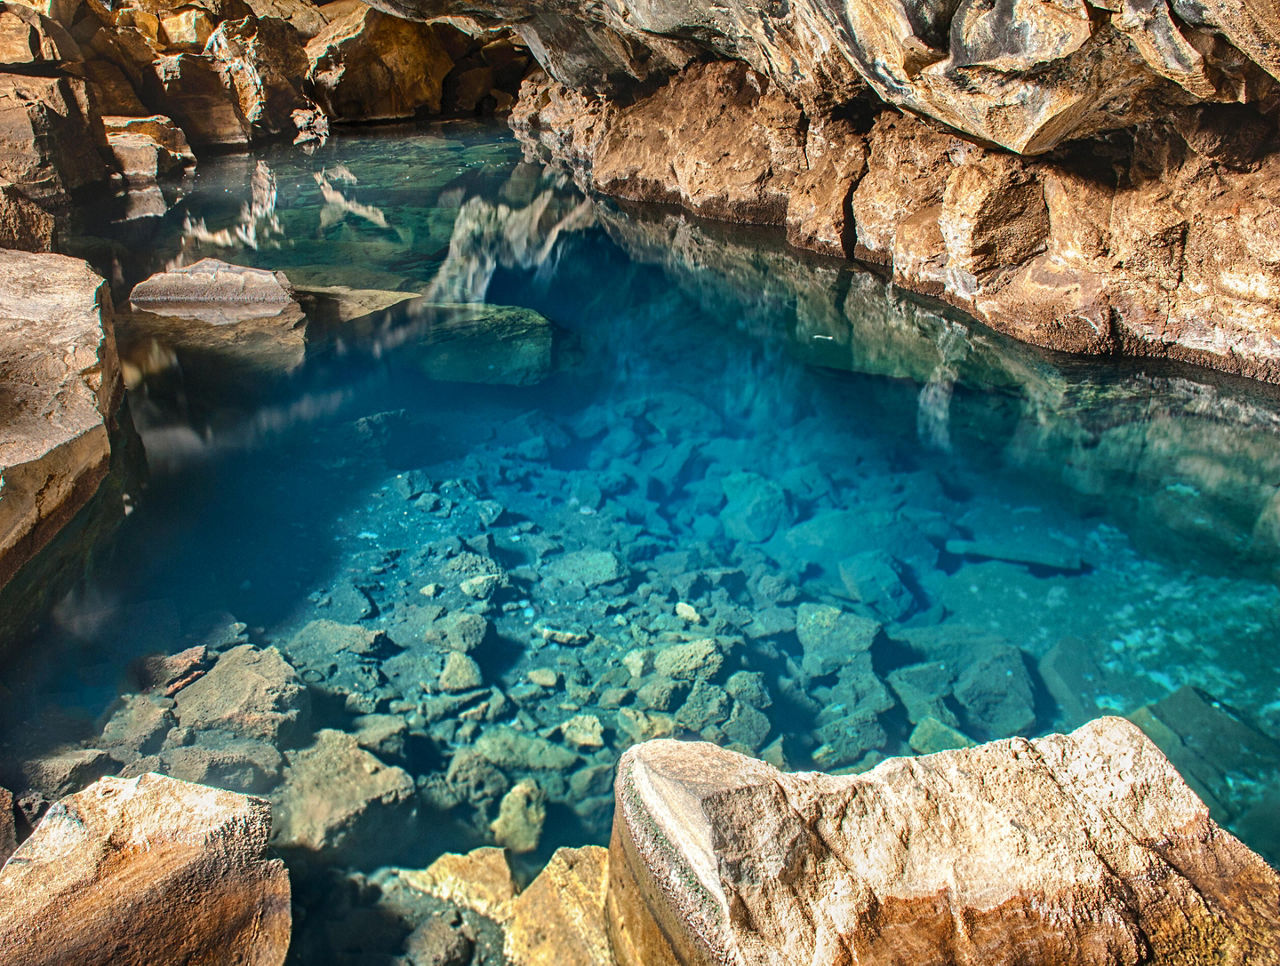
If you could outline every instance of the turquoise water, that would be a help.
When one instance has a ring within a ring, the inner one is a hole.
[[[183,718],[131,746],[107,746],[111,768],[155,767],[271,796],[300,812],[300,758],[322,728],[350,734],[400,782],[394,799],[367,803],[287,855],[299,867],[420,867],[442,851],[504,840],[534,869],[558,845],[607,841],[612,764],[630,742],[652,736],[704,737],[795,769],[860,770],[889,755],[1071,728],[1103,712],[1132,715],[1157,738],[1222,821],[1275,861],[1280,739],[1276,566],[1280,556],[1280,406],[1273,392],[1191,370],[1059,358],[1008,341],[904,294],[859,268],[786,250],[775,234],[699,223],[677,213],[587,200],[566,177],[526,163],[501,129],[459,126],[340,137],[310,156],[284,149],[204,164],[184,201],[166,217],[84,241],[126,308],[130,286],[154,271],[208,257],[285,272],[311,316],[307,326],[212,343],[185,326],[124,314],[116,325],[133,386],[129,401],[152,468],[114,545],[5,677],[11,696],[0,719],[11,766],[70,745],[95,749],[131,721],[118,699],[139,692],[138,658],[206,643],[213,658],[238,646],[277,647],[308,689],[309,717],[268,740],[225,721],[206,733]]]

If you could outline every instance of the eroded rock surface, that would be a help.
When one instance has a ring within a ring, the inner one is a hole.
[[[291,929],[290,884],[282,862],[264,858],[271,822],[269,806],[264,801],[154,775],[131,779],[105,778],[54,806],[0,872],[0,944],[6,964],[29,966],[40,964],[207,964],[236,962],[258,966],[277,966],[285,960]]]
[[[6,430],[0,442],[0,586],[31,558],[89,501],[107,473],[110,456],[110,431],[123,389],[112,331],[109,299],[103,280],[82,261],[61,256],[0,250],[0,419]]]
[[[831,962],[851,957],[859,963],[1276,963],[1280,922],[1277,872],[1220,827],[1155,746],[1127,721],[1103,717],[1068,735],[1012,740],[915,759],[891,759],[861,776],[785,775],[762,763],[707,745],[658,741],[629,750],[620,763],[610,869],[609,920],[614,953],[622,963],[701,962]]]

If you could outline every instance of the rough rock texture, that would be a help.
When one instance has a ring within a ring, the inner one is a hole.
[[[14,799],[11,793],[4,788],[0,788],[0,867],[17,847],[15,824]]]
[[[250,739],[267,741],[274,745],[287,745],[307,733],[310,713],[309,695],[300,679],[275,648],[259,649],[247,644],[226,651],[210,670],[176,692],[174,710],[180,725],[198,732],[215,729]]]
[[[30,966],[74,963],[149,966],[235,962],[255,966],[277,966],[285,960],[291,929],[290,885],[282,862],[264,858],[271,821],[267,802],[153,775],[133,779],[103,778],[82,792],[57,803],[0,871],[0,946],[6,966]]]
[[[1280,21],[1274,9],[1217,2],[1179,4],[1116,2],[1009,3],[901,2],[807,0],[766,9],[738,0],[717,4],[619,2],[583,9],[567,0],[535,4],[522,0],[379,0],[385,9],[425,18],[454,12],[517,25],[518,32],[553,78],[573,88],[629,97],[699,59],[739,59],[778,85],[782,93],[808,109],[849,105],[867,86],[887,102],[939,120],[978,139],[1030,154],[1047,150],[1064,141],[1158,116],[1168,105],[1206,100],[1251,102],[1267,99],[1280,66],[1275,50]]]
[[[309,42],[305,52],[310,61],[309,78],[318,102],[332,119],[365,121],[407,118],[424,108],[435,114],[441,111],[444,79],[454,67],[453,60],[430,26],[390,16],[357,0],[341,0],[323,7],[329,25]]]
[[[53,215],[27,198],[18,188],[8,182],[0,181],[0,247],[31,252],[51,252],[54,243],[56,223]]]
[[[1011,963],[1280,963],[1280,876],[1216,823],[1156,747],[1127,721],[1103,717],[1066,736],[1011,740],[914,759],[890,759],[863,776],[783,775],[766,764],[706,745],[661,741],[635,747],[623,756],[616,785],[617,811],[610,857],[609,924],[614,953],[621,963],[706,962]]]
[[[376,756],[360,747],[354,735],[324,728],[317,732],[314,746],[289,754],[284,786],[278,794],[275,840],[278,845],[317,851],[357,854],[362,837],[373,823],[404,824],[414,792],[414,781],[402,768],[384,765]]]
[[[111,157],[102,123],[90,104],[84,81],[75,77],[0,73],[0,178],[14,184],[28,199],[46,206],[65,206],[73,194],[106,181],[110,173],[107,159]]]
[[[307,140],[327,135],[327,124],[321,124],[318,131],[309,130],[315,123],[315,104],[301,91],[309,67],[303,36],[285,20],[245,18],[223,22],[209,38],[203,52],[215,61],[230,81],[240,110],[255,140],[285,133]]]
[[[110,431],[123,389],[112,331],[110,307],[104,281],[83,262],[62,256],[0,251],[0,421],[6,428],[0,443],[0,586],[38,552],[91,498],[106,474],[110,457]]]
[[[519,892],[503,849],[481,847],[466,854],[444,854],[425,870],[397,870],[396,877],[408,887],[477,913],[501,925],[505,959],[516,966],[541,966],[550,962],[567,966],[613,966],[605,920],[605,902],[609,876],[610,852],[599,846],[558,849],[526,889]]]

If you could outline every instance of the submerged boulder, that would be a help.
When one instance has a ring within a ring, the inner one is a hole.
[[[290,884],[282,862],[264,858],[272,817],[265,801],[150,774],[131,779],[104,778],[79,793],[56,803],[0,872],[0,946],[6,966],[39,966],[74,963],[86,966],[170,966],[235,962],[253,966],[279,966],[284,960],[291,934]]]
[[[724,962],[997,963],[1275,963],[1280,945],[1280,875],[1216,823],[1156,747],[1124,719],[1102,718],[1068,735],[1009,740],[912,759],[892,759],[861,775],[782,774],[766,764],[706,744],[659,741],[634,747],[621,760],[616,787],[617,811],[611,847],[608,923],[614,953],[620,963]]]

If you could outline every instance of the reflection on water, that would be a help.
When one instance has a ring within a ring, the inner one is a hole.
[[[118,329],[133,362],[133,402],[154,475],[104,569],[31,646],[3,724],[15,759],[75,744],[99,750],[110,768],[155,768],[271,795],[284,815],[311,814],[306,830],[284,820],[278,844],[360,867],[420,864],[442,849],[496,840],[544,858],[555,845],[607,837],[612,763],[629,743],[658,735],[701,736],[794,768],[863,769],[882,757],[1074,726],[1102,712],[1130,714],[1159,739],[1219,816],[1274,859],[1280,724],[1274,573],[1280,548],[1280,407],[1269,391],[1182,370],[1119,368],[1056,358],[973,327],[845,263],[795,255],[770,234],[705,225],[669,212],[623,212],[526,163],[501,133],[469,127],[336,139],[309,157],[284,152],[205,165],[187,202],[142,245],[116,248],[111,273],[127,285],[159,269],[211,256],[286,272],[308,312],[304,365],[287,375],[267,364],[251,379],[227,363],[235,353],[123,317]],[[231,681],[246,651],[275,646],[310,695],[306,727],[282,740],[199,719],[125,672],[141,654],[208,646],[202,669]],[[144,699],[168,716],[146,741],[123,742]],[[331,774],[342,809],[305,799],[315,774]],[[385,795],[344,785],[360,761]]]

